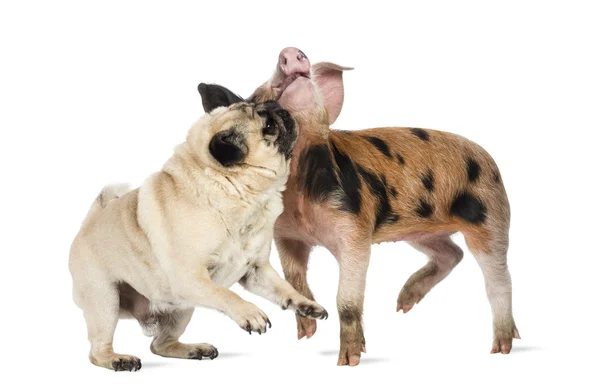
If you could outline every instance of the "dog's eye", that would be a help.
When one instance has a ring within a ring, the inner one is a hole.
[[[263,134],[266,135],[276,135],[277,131],[277,128],[275,122],[272,118],[267,118],[265,126],[263,129]]]

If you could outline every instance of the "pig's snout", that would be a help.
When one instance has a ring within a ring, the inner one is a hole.
[[[300,49],[289,47],[282,50],[279,57],[279,66],[281,70],[285,76],[289,76],[300,75],[305,77],[309,77],[310,73],[310,62],[306,56]]]

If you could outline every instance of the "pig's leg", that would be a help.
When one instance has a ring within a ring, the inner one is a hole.
[[[487,295],[491,306],[493,321],[493,342],[491,353],[499,353],[508,354],[512,347],[512,338],[520,338],[512,313],[512,289],[511,278],[507,264],[508,237],[507,232],[479,231],[465,234],[466,243],[480,266],[484,276]]]
[[[339,253],[338,259],[340,270],[337,303],[340,320],[340,349],[338,365],[344,365],[357,366],[360,361],[361,351],[366,353],[366,346],[362,324],[362,318],[366,278],[370,255],[370,241],[362,245],[348,246]]]
[[[275,240],[285,278],[292,286],[295,290],[305,297],[314,301],[314,297],[307,283],[307,268],[311,247],[299,241],[288,239],[279,238]],[[316,320],[296,315],[298,335],[298,339],[305,337],[309,338],[313,336],[317,327]]]
[[[452,270],[461,260],[463,256],[463,252],[449,237],[450,236],[428,236],[422,239],[408,242],[411,246],[427,255],[429,259],[428,263],[412,275],[407,281],[400,292],[397,303],[397,311],[402,310],[405,314],[428,293],[432,288],[449,274]]]

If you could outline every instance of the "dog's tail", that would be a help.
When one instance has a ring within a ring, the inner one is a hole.
[[[117,184],[113,184],[105,186],[99,194],[90,208],[87,215],[82,223],[84,225],[94,216],[99,212],[106,207],[109,202],[120,197],[129,192],[130,188],[128,184],[121,183]]]

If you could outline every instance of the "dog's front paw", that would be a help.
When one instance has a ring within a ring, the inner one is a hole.
[[[234,313],[234,319],[239,326],[250,334],[254,331],[259,334],[266,333],[267,327],[271,328],[271,323],[266,314],[252,303],[246,302]]]
[[[328,314],[326,310],[321,306],[317,303],[313,301],[307,301],[295,305],[295,310],[297,315],[304,318],[321,319],[319,320],[328,319]]]

